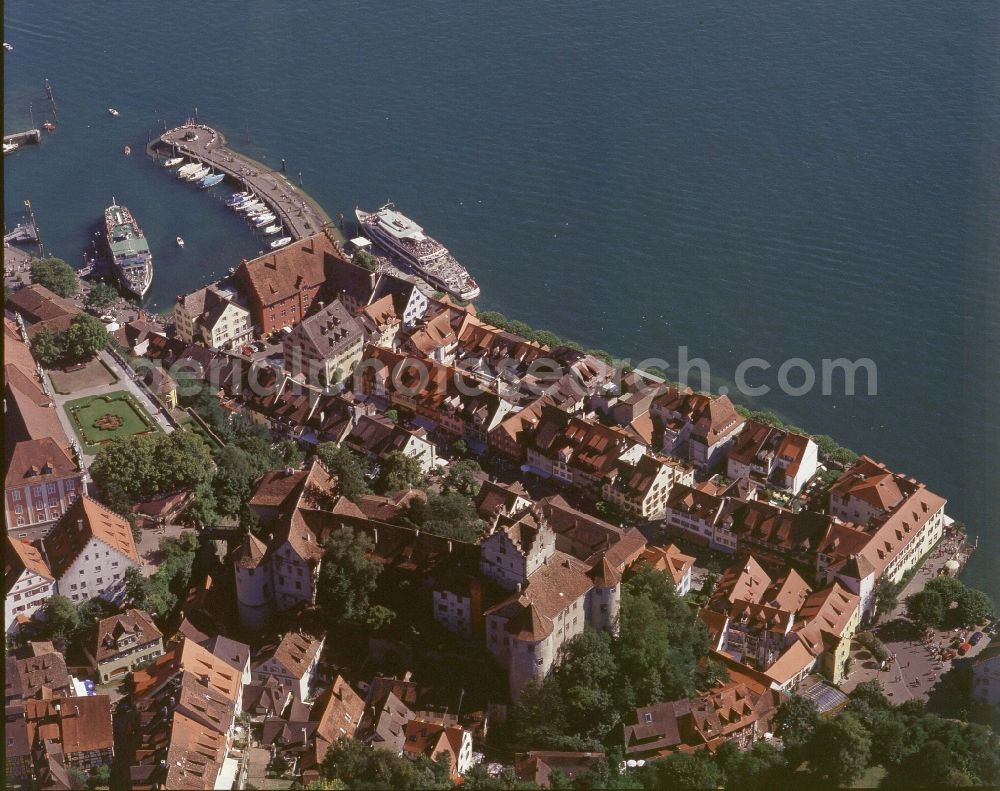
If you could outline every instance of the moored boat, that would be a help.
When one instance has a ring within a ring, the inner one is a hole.
[[[227,202],[227,205],[234,207],[248,201],[254,197],[253,193],[249,192],[240,192],[238,193],[234,193]]]
[[[276,216],[273,214],[267,214],[254,218],[253,219],[253,224],[258,228],[263,228],[276,220]]]
[[[356,208],[355,212],[360,230],[373,242],[385,250],[399,257],[431,285],[464,301],[472,300],[480,295],[480,287],[468,272],[441,243],[425,233],[423,228],[401,213],[390,203],[371,213]]]
[[[198,162],[192,162],[180,167],[177,172],[178,178],[184,178],[204,166]]]
[[[147,242],[141,229],[126,207],[118,205],[114,199],[112,205],[106,208],[104,212],[107,243],[112,260],[120,281],[124,288],[141,299],[150,287],[153,276],[153,267],[152,256]]]
[[[279,223],[275,223],[263,229],[264,235],[272,235],[281,232],[283,226]]]
[[[119,111],[118,110],[113,108],[109,108],[108,110],[109,114],[116,117],[120,115]]]
[[[275,249],[282,247],[290,243],[293,239],[289,236],[285,236],[278,239],[270,243],[270,248]]]
[[[184,240],[181,236],[177,236],[176,238],[176,242],[179,247],[184,248],[185,244]]]
[[[211,170],[208,166],[202,165],[198,169],[185,176],[184,179],[191,182],[199,181],[209,174]]]
[[[218,173],[211,173],[203,179],[202,179],[198,186],[202,189],[206,189],[218,185],[224,178],[224,174]]]
[[[176,157],[168,159],[164,162],[164,167],[169,168],[175,167],[179,165],[184,162],[184,157]]]
[[[265,204],[258,200],[253,200],[235,207],[236,211],[247,213],[266,208]]]

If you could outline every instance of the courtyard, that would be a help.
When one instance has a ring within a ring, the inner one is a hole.
[[[103,445],[117,438],[154,432],[159,430],[158,425],[132,394],[122,390],[73,400],[66,403],[64,409],[85,453],[90,454],[96,453]]]

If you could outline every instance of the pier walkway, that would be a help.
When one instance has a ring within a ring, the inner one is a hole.
[[[28,242],[37,242],[38,238],[37,228],[32,223],[21,223],[14,228],[4,233],[4,245]]]
[[[271,169],[260,163],[227,147],[226,140],[218,131],[201,124],[188,124],[167,131],[149,145],[148,153],[156,158],[179,156],[208,165],[226,176],[226,181],[238,189],[251,189],[269,206],[285,228],[285,234],[297,240],[316,233],[326,226],[338,239],[342,235],[318,204],[293,185],[281,171]]]

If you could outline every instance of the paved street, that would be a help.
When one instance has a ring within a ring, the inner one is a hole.
[[[856,643],[852,654],[854,661],[851,675],[840,687],[848,693],[861,682],[877,678],[893,701],[900,702],[910,699],[927,700],[939,683],[942,676],[950,670],[953,662],[941,660],[940,654],[955,637],[969,637],[975,630],[934,631],[932,637],[925,642],[923,634],[905,618],[906,599],[922,590],[928,581],[936,576],[948,561],[955,560],[964,565],[967,558],[959,537],[946,536],[900,594],[897,607],[888,615],[883,618],[875,633],[894,657],[886,671],[881,670],[872,655]],[[984,638],[978,645],[972,648],[967,657],[972,658],[991,642]]]

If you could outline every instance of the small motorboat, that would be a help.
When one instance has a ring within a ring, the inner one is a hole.
[[[252,213],[252,212],[267,208],[265,204],[258,200],[253,200],[235,207],[236,211],[247,213]]]
[[[248,192],[241,192],[237,193],[234,193],[227,202],[227,205],[234,207],[239,205],[249,200],[254,197],[252,193]]]
[[[131,149],[129,145],[125,145],[123,150],[125,156],[130,156],[131,152]]]
[[[167,159],[164,163],[164,167],[168,168],[172,168],[178,166],[184,161],[184,157],[172,157],[174,158]]]
[[[224,178],[224,174],[218,173],[211,173],[199,182],[199,189],[205,189],[218,185]]]
[[[45,121],[42,125],[42,128],[49,132],[55,130],[55,124],[49,121]]]
[[[13,51],[14,47],[9,43],[7,42],[3,42],[3,48],[8,51]]]
[[[5,155],[14,151],[19,147],[17,143],[11,142],[3,142],[3,152]]]
[[[260,208],[255,208],[247,212],[246,213],[249,218],[256,218],[262,215],[269,214],[273,213],[271,207],[264,205]]]
[[[253,219],[253,223],[256,228],[262,228],[273,222],[276,218],[274,214],[266,214]]]
[[[200,163],[196,162],[192,162],[180,167],[177,172],[178,178],[184,178],[202,167]]]
[[[290,243],[293,239],[289,236],[285,236],[278,239],[270,243],[270,249],[276,249],[282,247]]]
[[[272,235],[278,233],[282,230],[282,225],[279,223],[275,223],[263,229],[264,235]]]
[[[120,114],[118,110],[114,108],[109,108],[108,110],[109,114],[115,117],[119,116]]]
[[[184,240],[181,236],[177,236],[179,237],[176,237],[176,243],[180,248],[184,248],[185,244]]]

